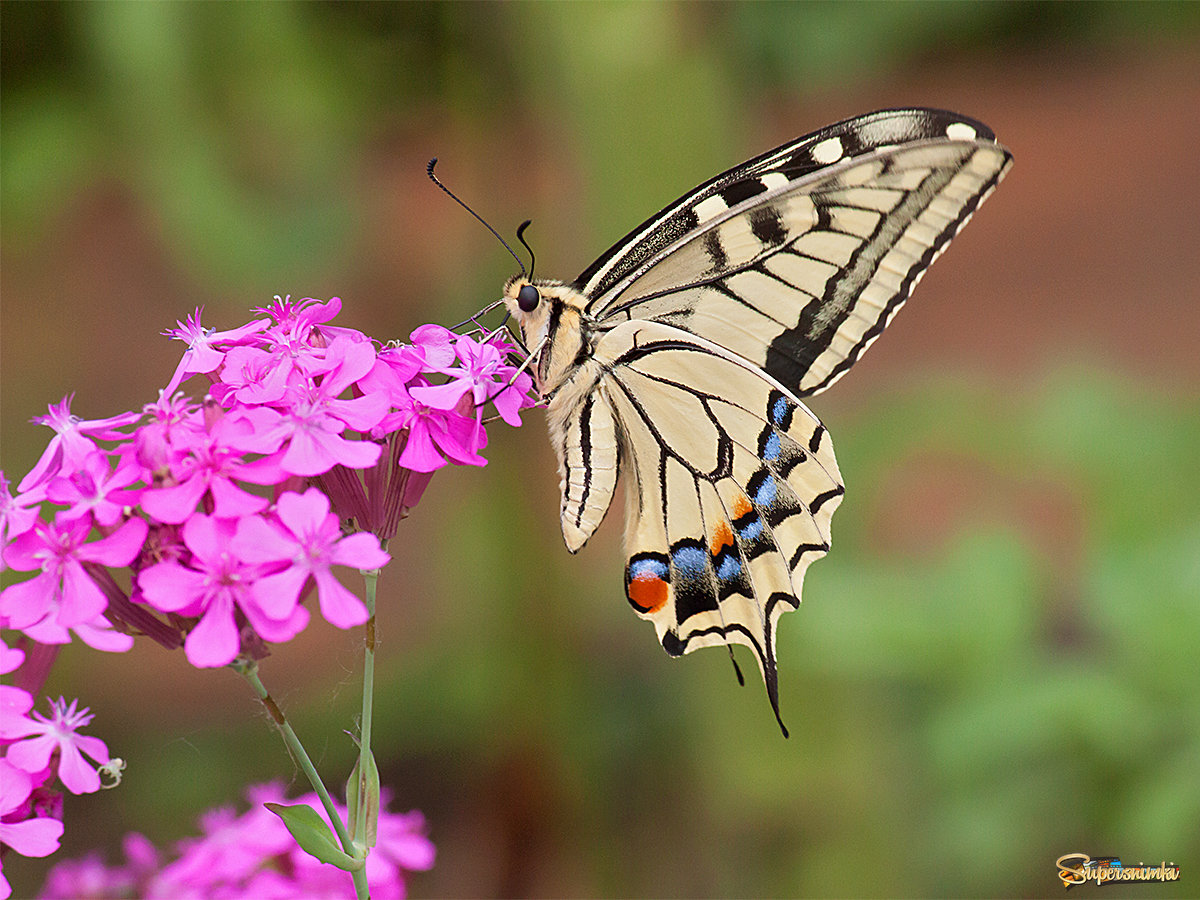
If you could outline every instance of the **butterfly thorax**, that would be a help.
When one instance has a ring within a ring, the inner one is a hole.
[[[585,392],[591,385],[596,375],[585,375],[585,363],[591,358],[596,335],[593,320],[582,311],[587,300],[584,295],[560,281],[543,280],[531,281],[523,276],[515,276],[505,285],[504,296],[506,306],[519,323],[526,346],[534,357],[532,367],[543,399],[554,399],[561,393],[573,394]]]

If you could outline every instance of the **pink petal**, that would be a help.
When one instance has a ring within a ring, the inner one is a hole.
[[[338,582],[329,570],[313,573],[318,587],[319,603],[322,615],[329,623],[341,628],[349,628],[365,623],[369,617],[369,612],[365,604],[350,591]]]
[[[217,478],[212,481],[210,488],[214,503],[213,515],[224,518],[238,518],[255,514],[265,509],[268,504],[266,499],[243,490],[230,480],[225,478]]]
[[[292,560],[300,550],[295,540],[288,535],[282,533],[278,527],[268,522],[260,516],[248,516],[238,521],[235,544],[238,558],[248,563],[261,564]]]
[[[148,525],[143,519],[136,517],[128,520],[119,528],[107,537],[82,545],[76,552],[77,558],[113,567],[124,567],[135,559],[143,546],[148,532]]]
[[[324,521],[330,514],[330,503],[328,497],[317,488],[310,488],[302,494],[291,492],[283,494],[277,502],[278,513],[281,520],[293,534],[299,537],[314,529],[314,526]]]
[[[72,739],[77,749],[98,764],[102,765],[108,764],[111,760],[106,744],[103,740],[94,736],[76,733]]]
[[[206,480],[200,477],[195,477],[173,486],[149,490],[143,493],[141,500],[141,508],[158,521],[170,524],[181,524],[196,512],[198,504],[208,486]]]
[[[296,430],[280,461],[281,467],[290,474],[304,476],[314,476],[326,472],[338,462],[336,454],[322,441],[318,440],[310,430]]]
[[[61,748],[61,753],[57,773],[59,779],[68,790],[75,794],[90,793],[97,791],[100,786],[100,779],[95,769],[85,761],[79,750],[74,744],[64,742]]]
[[[34,788],[33,780],[29,773],[21,769],[4,759],[0,758],[0,806],[0,816],[5,816],[17,809],[28,799]]]
[[[340,540],[333,547],[330,561],[335,564],[345,565],[364,570],[380,568],[387,564],[392,557],[380,548],[377,536],[369,533],[356,533]]]
[[[199,668],[225,666],[235,658],[239,649],[239,639],[231,602],[227,596],[220,594],[213,601],[204,615],[185,641],[185,653],[190,663]]]
[[[283,619],[272,619],[263,614],[256,603],[246,603],[241,606],[251,626],[262,639],[269,642],[284,642],[292,639],[306,627],[310,617],[307,609],[301,605],[295,606],[290,615]]]
[[[259,578],[249,587],[255,603],[267,617],[278,620],[289,616],[298,602],[300,593],[309,577],[309,572],[299,566],[293,566],[281,572]]]
[[[194,603],[203,595],[206,579],[203,574],[187,568],[174,561],[165,561],[142,570],[137,577],[138,585],[146,602],[157,609],[169,612],[178,612],[185,609]]]
[[[230,541],[235,532],[236,524],[230,521],[206,515],[195,515],[184,524],[183,534],[186,545],[206,565],[210,563],[220,566],[223,558],[230,548]]]
[[[349,468],[361,469],[370,467],[376,463],[381,453],[381,447],[375,443],[363,441],[349,441],[334,434],[313,429],[297,432],[282,460],[282,467],[291,474],[309,476],[321,474],[339,463]]]
[[[376,359],[376,352],[373,344],[365,340],[358,341],[339,336],[330,345],[327,352],[327,359],[336,363],[338,367],[336,373],[328,377],[321,387],[324,394],[331,397],[336,396],[371,371]]]
[[[390,409],[391,403],[387,395],[380,393],[370,393],[348,400],[332,399],[326,405],[328,412],[356,431],[366,432],[378,425]]]
[[[48,767],[53,752],[57,746],[57,742],[51,737],[44,735],[42,736],[21,740],[8,747],[6,757],[7,761],[18,768],[30,773],[37,773]]]
[[[413,387],[409,391],[410,395],[419,402],[431,408],[443,410],[452,410],[463,396],[471,389],[471,381],[467,378],[461,378],[445,384]]]
[[[27,730],[33,723],[24,717],[33,708],[34,702],[32,695],[26,690],[13,686],[0,684],[0,737],[9,739],[27,736],[35,732]]]
[[[0,614],[9,619],[5,626],[18,630],[23,630],[41,620],[59,597],[59,580],[54,573],[42,573],[29,580],[11,585],[0,593]]]
[[[418,472],[426,473],[434,471],[446,465],[447,461],[437,450],[429,434],[428,428],[423,422],[417,421],[411,427],[407,440],[398,460],[400,466]]]
[[[103,613],[107,606],[107,598],[79,563],[74,560],[67,560],[62,567],[63,582],[60,609],[58,615],[58,623],[64,627],[71,628],[80,623],[88,621]]]
[[[114,630],[105,619],[101,616],[91,622],[81,623],[72,628],[81,641],[91,648],[105,652],[125,652],[132,648],[134,641],[133,636]]]
[[[4,561],[11,568],[18,571],[30,571],[42,568],[43,562],[41,556],[46,551],[49,539],[48,534],[49,527],[43,522],[38,522],[36,526],[13,536],[4,550]]]
[[[418,346],[424,353],[426,368],[432,370],[443,368],[452,364],[454,360],[453,342],[456,337],[453,332],[440,325],[428,324],[419,327],[409,334],[413,344]]]
[[[46,816],[15,823],[0,823],[0,842],[11,847],[18,854],[27,857],[46,857],[59,849],[59,840],[63,834],[64,826],[61,821]]]

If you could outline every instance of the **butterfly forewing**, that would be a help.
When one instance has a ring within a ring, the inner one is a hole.
[[[601,522],[621,473],[626,483],[626,595],[636,612],[654,623],[661,645],[674,656],[714,644],[742,643],[753,649],[778,718],[775,634],[779,615],[798,606],[805,569],[830,549],[830,520],[844,493],[829,434],[799,398],[824,390],[846,371],[890,322],[921,276],[1001,179],[1012,158],[982,123],[938,110],[890,110],[848,120],[777,148],[712,179],[653,216],[606,252],[572,284],[537,282],[541,303],[532,311],[522,309],[517,297],[527,278],[510,280],[505,297],[531,346],[542,342],[537,362],[562,480],[562,529],[569,549],[578,550]]]
[[[995,135],[986,125],[968,117],[936,109],[902,109],[879,111],[839,122],[780,146],[716,176],[656,213],[611,247],[575,280],[574,287],[598,303],[624,278],[675,241],[706,222],[710,217],[778,184],[778,180],[793,181],[845,159],[861,156],[873,150],[928,139],[956,138],[995,141]]]
[[[783,184],[717,213],[625,277],[593,309],[601,322],[640,319],[665,321],[719,343],[761,367],[803,397],[826,389],[857,360],[897,313],[923,273],[963,225],[1006,167],[1008,155],[995,144],[943,140],[877,150]]]

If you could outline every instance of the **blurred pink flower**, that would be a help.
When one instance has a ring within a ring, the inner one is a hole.
[[[34,709],[24,726],[18,730],[23,740],[18,740],[7,748],[7,761],[28,773],[37,773],[49,767],[52,755],[58,751],[57,777],[66,788],[76,794],[95,792],[101,786],[97,771],[83,758],[85,754],[100,765],[109,764],[110,758],[105,743],[99,738],[79,734],[77,730],[89,724],[94,719],[88,708],[79,709],[75,699],[68,704],[61,696],[57,701],[51,701],[51,717],[47,718]]]
[[[250,810],[239,815],[231,808],[217,809],[201,816],[201,836],[178,842],[174,859],[162,864],[160,856],[141,835],[129,835],[125,842],[126,865],[107,868],[95,857],[61,862],[51,871],[39,896],[44,900],[76,900],[81,897],[112,898],[127,896],[235,900],[293,900],[300,897],[351,898],[356,895],[350,874],[318,861],[298,847],[279,818],[264,808],[263,802],[310,805],[327,821],[324,809],[314,794],[288,800],[280,784],[274,783],[249,788]],[[401,900],[406,894],[405,872],[430,869],[435,862],[436,850],[425,834],[425,818],[418,812],[395,814],[384,809],[380,812],[377,845],[367,859],[366,872],[372,900]],[[347,810],[339,805],[338,814],[344,818]]]

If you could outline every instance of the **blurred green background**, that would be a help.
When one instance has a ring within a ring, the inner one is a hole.
[[[1200,880],[1200,464],[1200,325],[1196,150],[1200,143],[1200,4],[300,4],[2,4],[2,457],[13,482],[35,462],[49,433],[25,423],[71,390],[77,415],[98,418],[147,403],[172,372],[179,347],[156,335],[199,304],[209,325],[232,327],[276,293],[345,299],[342,322],[387,340],[426,322],[452,323],[497,297],[513,262],[485,231],[425,180],[425,161],[505,235],[528,216],[541,275],[571,279],[625,230],[706,177],[755,153],[839,119],[885,106],[940,105],[983,119],[1015,153],[1015,170],[853,375],[811,404],[832,432],[848,490],[829,557],[809,571],[802,610],[784,619],[779,638],[782,710],[793,738],[781,739],[748,654],[748,687],[739,688],[721,651],[669,660],[622,598],[619,514],[573,559],[557,534],[557,472],[537,411],[521,430],[494,428],[487,469],[441,472],[392,545],[396,560],[382,582],[377,754],[396,809],[422,808],[440,853],[435,870],[411,878],[412,894],[444,896],[1061,896],[1053,861],[1071,851],[1182,865],[1179,884],[1104,888],[1105,896],[1194,897]],[[162,846],[191,833],[202,809],[237,800],[247,782],[294,774],[285,752],[243,683],[147,644],[118,657],[74,646],[62,656],[47,691],[81,696],[97,715],[91,730],[131,764],[120,790],[67,800],[64,855],[115,848],[125,830],[142,830]],[[358,636],[317,624],[265,663],[263,674],[334,783],[352,766]],[[7,859],[18,897],[37,891],[48,862]]]

